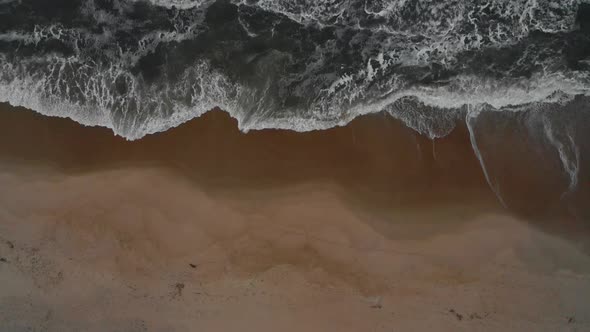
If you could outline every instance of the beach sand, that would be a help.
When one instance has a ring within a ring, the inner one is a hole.
[[[116,137],[108,129],[83,127],[67,119],[48,118],[22,109],[17,111],[5,105],[0,110],[0,331],[567,331],[590,331],[590,239],[585,220],[569,216],[558,207],[564,186],[563,178],[544,168],[525,167],[536,162],[534,153],[515,152],[493,163],[514,166],[502,174],[502,194],[509,208],[502,206],[488,184],[472,148],[466,128],[459,126],[450,136],[432,142],[384,115],[365,116],[342,128],[306,133],[272,130],[243,133],[225,112],[213,111],[182,126],[132,142]]]

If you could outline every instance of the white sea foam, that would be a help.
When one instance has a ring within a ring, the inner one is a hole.
[[[51,116],[69,117],[82,124],[104,126],[112,129],[119,135],[132,139],[136,139],[148,134],[166,130],[198,116],[215,107],[219,107],[227,111],[239,121],[240,127],[244,131],[269,128],[276,128],[303,131],[325,129],[346,124],[356,117],[365,114],[386,111],[418,131],[432,138],[444,136],[453,129],[459,111],[466,105],[487,105],[496,110],[519,111],[511,105],[524,105],[548,100],[556,103],[555,96],[589,94],[590,86],[580,77],[569,77],[559,74],[536,77],[525,82],[493,81],[471,77],[461,77],[447,86],[433,87],[415,86],[397,91],[378,99],[365,101],[348,107],[335,95],[328,99],[320,99],[308,109],[280,110],[264,105],[254,105],[264,99],[266,91],[262,89],[256,91],[232,82],[222,74],[214,70],[205,63],[199,63],[185,70],[182,78],[174,83],[162,82],[149,84],[133,75],[122,66],[115,64],[108,67],[82,62],[75,57],[65,58],[54,56],[45,56],[32,60],[25,60],[15,63],[2,59],[2,73],[0,77],[0,100],[19,106],[23,106]],[[125,94],[119,94],[116,89],[117,84],[125,86]],[[47,67],[46,71],[30,70],[39,66]]]
[[[117,134],[130,139],[137,139],[151,133],[167,130],[202,114],[218,106],[227,110],[236,110],[237,99],[232,99],[230,95],[239,96],[241,87],[231,83],[204,64],[196,65],[186,70],[181,84],[173,86],[166,83],[150,86],[139,80],[116,64],[106,68],[78,62],[76,58],[48,57],[36,61],[48,67],[48,74],[38,72],[27,72],[28,68],[35,65],[25,61],[15,64],[3,60],[0,89],[0,99],[13,105],[26,107],[48,116],[66,117],[87,126],[103,126],[111,129]],[[116,94],[116,84],[124,84],[127,90],[124,95]],[[76,84],[71,84],[72,74],[76,75]],[[232,116],[240,117],[240,112],[233,111]]]
[[[81,13],[106,26],[99,35],[80,28],[67,28],[58,23],[47,26],[37,26],[31,31],[10,31],[0,34],[0,40],[29,46],[56,39],[72,47],[75,54],[65,57],[50,54],[14,59],[1,54],[0,100],[27,107],[47,115],[69,117],[83,124],[109,127],[117,134],[133,140],[152,133],[166,130],[218,106],[224,109],[237,119],[242,130],[273,128],[307,131],[345,125],[357,116],[384,111],[431,138],[446,136],[454,127],[457,119],[466,106],[488,105],[494,109],[516,111],[515,105],[526,105],[554,98],[557,91],[567,96],[590,94],[590,78],[587,72],[566,70],[550,71],[549,65],[562,60],[549,57],[531,77],[513,77],[495,78],[469,73],[454,75],[445,82],[424,84],[413,81],[391,69],[426,65],[432,62],[449,66],[460,51],[484,47],[494,48],[514,43],[534,29],[550,32],[570,31],[574,26],[578,0],[563,0],[557,8],[550,0],[492,0],[473,2],[454,0],[443,2],[428,0],[367,0],[360,9],[350,0],[303,1],[285,0],[233,1],[244,6],[251,6],[278,13],[303,24],[332,25],[339,24],[361,30],[370,29],[373,34],[385,33],[385,37],[368,40],[366,46],[372,51],[360,52],[361,66],[355,68],[322,72],[334,53],[339,52],[334,40],[318,45],[306,61],[304,72],[278,77],[261,75],[260,87],[248,87],[215,70],[203,59],[187,64],[177,80],[169,80],[165,75],[157,82],[147,82],[131,71],[141,58],[153,53],[159,45],[190,40],[204,30],[202,13],[174,14],[172,29],[143,32],[135,44],[112,47],[116,31],[133,31],[126,16],[99,9],[93,1],[84,1]],[[293,96],[308,100],[303,106],[283,106],[270,91],[275,84],[291,87]],[[170,8],[192,8],[206,6],[213,0],[150,0],[153,4]],[[272,50],[265,55],[269,60],[255,69],[262,73],[269,72],[274,60],[284,55]],[[100,50],[109,57],[101,63],[83,52],[88,49]],[[130,1],[116,0],[113,6],[123,12],[129,10]],[[369,24],[374,17],[384,18],[383,23]],[[256,34],[240,22],[250,36]]]
[[[483,173],[488,184],[490,188],[495,194],[501,204],[507,209],[507,205],[502,196],[500,188],[499,183],[492,181],[490,174],[486,165],[484,157],[481,152],[478,145],[477,140],[476,134],[475,130],[476,122],[483,109],[482,107],[470,107],[467,113],[465,121],[468,129],[473,150],[476,156],[480,163]]]
[[[202,6],[208,3],[212,2],[212,0],[148,0],[153,4],[159,6],[170,8],[173,7],[181,9],[186,9],[198,7]],[[140,0],[133,0],[136,1],[142,1]]]
[[[580,163],[580,151],[575,142],[573,136],[570,132],[571,129],[561,130],[557,133],[553,128],[554,126],[546,116],[542,121],[545,134],[550,143],[554,146],[559,156],[559,158],[562,164],[563,170],[569,180],[568,190],[561,196],[563,197],[572,192],[577,188]],[[562,139],[558,137],[562,135]]]

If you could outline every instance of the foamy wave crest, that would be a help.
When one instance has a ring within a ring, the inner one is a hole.
[[[452,84],[441,87],[417,86],[347,108],[348,103],[337,97],[323,98],[303,109],[293,109],[276,112],[277,105],[267,100],[272,81],[256,89],[234,83],[205,63],[200,63],[188,68],[173,82],[146,82],[120,66],[103,67],[97,64],[82,63],[78,59],[46,56],[29,62],[12,63],[3,58],[0,92],[0,99],[15,105],[27,107],[49,116],[67,117],[87,126],[102,126],[110,128],[117,134],[130,139],[137,139],[149,134],[166,130],[198,116],[216,107],[224,109],[237,119],[242,130],[277,128],[301,131],[319,130],[346,124],[359,115],[385,111],[404,122],[410,127],[432,138],[445,136],[452,130],[469,105],[486,105],[498,111],[518,111],[513,105],[533,105],[539,102],[559,103],[571,96],[588,93],[588,86],[576,84],[581,78],[568,78],[560,75],[542,76],[522,82],[509,84],[501,81],[479,80],[475,77],[462,77]]]
[[[118,66],[103,67],[80,62],[75,58],[47,57],[29,62],[22,62],[16,65],[3,60],[2,73],[2,80],[4,84],[0,85],[0,98],[14,105],[27,107],[45,115],[70,118],[84,125],[91,126],[102,126],[110,128],[117,134],[130,139],[137,139],[149,134],[169,129],[200,115],[216,107],[232,110],[237,109],[236,104],[242,89],[203,64],[186,69],[178,83],[173,85],[167,83],[155,84],[146,84],[135,77],[128,71]],[[240,113],[234,113],[238,118]],[[36,71],[30,69],[41,68]]]
[[[558,103],[555,96],[587,95],[590,87],[590,42],[585,21],[580,18],[588,6],[577,0],[563,0],[557,6],[550,0],[524,1],[483,0],[473,1],[392,0],[254,1],[188,0],[77,0],[51,6],[41,0],[31,0],[27,5],[14,1],[0,2],[0,100],[27,107],[47,115],[68,117],[83,124],[104,126],[129,139],[135,139],[176,126],[216,107],[224,109],[237,119],[242,130],[277,128],[305,131],[323,129],[346,124],[359,115],[384,111],[431,138],[447,135],[470,109],[484,106],[499,111],[514,111],[542,103]],[[565,156],[576,154],[564,144],[552,142],[560,135],[552,134],[551,144]],[[547,132],[555,133],[552,126],[545,126]],[[572,170],[575,164],[568,162],[567,169]]]
[[[155,5],[169,8],[176,7],[174,8],[186,9],[198,7],[202,6],[207,3],[212,1],[210,0],[150,0],[151,3]],[[140,1],[142,0],[135,0]]]

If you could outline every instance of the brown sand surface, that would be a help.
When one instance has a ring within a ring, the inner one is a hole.
[[[180,127],[130,143],[102,128],[84,128],[68,120],[43,117],[24,110],[2,109],[0,114],[0,331],[539,331],[590,331],[590,257],[586,248],[590,239],[582,222],[548,213],[542,216],[516,217],[502,207],[489,189],[464,128],[459,127],[449,137],[432,142],[382,115],[367,116],[344,127],[319,132],[301,133],[272,130],[243,134],[224,112],[213,112]],[[513,199],[526,211],[550,207],[561,186],[557,178],[528,172],[527,176],[510,182],[516,190],[527,183],[531,192],[527,199]]]

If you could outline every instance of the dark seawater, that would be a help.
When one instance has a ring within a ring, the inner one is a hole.
[[[2,67],[0,99],[44,114],[70,117],[84,124],[111,127],[117,134],[134,139],[175,126],[218,106],[237,118],[242,129],[281,128],[304,131],[342,125],[361,114],[385,111],[431,137],[445,136],[469,112],[472,117],[483,109],[503,110],[511,105],[522,105],[521,109],[544,108],[537,103],[568,103],[573,96],[587,94],[589,88],[590,48],[588,5],[578,0],[499,0],[475,1],[453,0],[263,0],[259,1],[161,0],[2,0],[0,4],[0,56]]]
[[[512,145],[541,158],[540,165],[559,170],[565,187],[559,193],[564,198],[589,185],[588,165],[590,133],[590,3],[583,0],[258,0],[0,0],[0,101],[32,109],[46,115],[72,118],[79,123],[109,127],[117,134],[132,140],[172,128],[217,107],[227,111],[243,130],[274,128],[308,131],[345,125],[359,115],[383,112],[432,139],[447,136],[459,123],[466,125],[472,145],[490,187],[505,205],[500,164],[493,151],[505,151]]]

